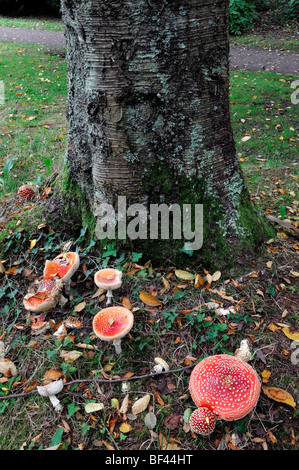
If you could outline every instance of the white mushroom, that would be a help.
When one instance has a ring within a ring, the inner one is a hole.
[[[169,366],[162,358],[156,357],[154,360],[156,364],[153,368],[154,372],[158,373],[163,371],[163,370],[167,371],[169,370]]]
[[[40,395],[44,397],[49,397],[50,400],[56,412],[57,411],[61,411],[62,407],[62,405],[56,396],[63,388],[63,381],[61,378],[60,380],[49,382],[51,383],[41,386],[37,386],[37,390]]]

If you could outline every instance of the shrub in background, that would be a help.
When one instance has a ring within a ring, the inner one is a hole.
[[[291,21],[299,20],[299,0],[274,0],[272,5],[270,18],[270,22],[278,24],[279,23],[287,23]]]
[[[240,35],[247,31],[248,29],[252,27],[257,16],[254,3],[252,0],[230,0],[230,27],[229,25],[230,34],[235,35]]]

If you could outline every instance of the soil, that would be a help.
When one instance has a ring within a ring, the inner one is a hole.
[[[230,61],[231,69],[249,70],[256,71],[268,71],[276,73],[290,73],[294,74],[299,73],[299,54],[276,51],[261,50],[251,49],[241,46],[232,45],[230,49]],[[41,30],[25,28],[14,28],[0,26],[0,42],[34,43],[48,46],[62,52],[66,46],[64,34],[62,31]]]

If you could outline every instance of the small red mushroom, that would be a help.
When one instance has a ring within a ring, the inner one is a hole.
[[[256,405],[259,398],[261,386],[259,378],[255,370],[247,363],[237,357],[226,354],[207,357],[194,367],[190,377],[189,386],[192,399],[198,408],[204,407],[210,409],[214,414],[216,419],[223,419],[228,421],[237,420],[247,415]]]
[[[117,355],[121,353],[121,340],[131,329],[133,325],[134,319],[132,312],[128,309],[124,307],[108,307],[103,309],[96,314],[93,319],[93,329],[95,334],[101,339],[107,341],[112,341],[115,347]]]
[[[214,413],[209,408],[205,407],[200,407],[193,411],[190,417],[189,422],[191,431],[201,435],[208,435],[212,433],[215,427],[216,422],[216,418]]]
[[[18,189],[18,196],[23,199],[28,200],[26,199],[31,199],[36,195],[37,191],[37,187],[32,183],[28,183],[23,185]]]
[[[116,269],[112,268],[106,268],[96,272],[94,276],[94,281],[97,286],[103,289],[107,290],[107,301],[106,305],[110,304],[112,300],[112,291],[120,287],[122,283],[122,272]]]

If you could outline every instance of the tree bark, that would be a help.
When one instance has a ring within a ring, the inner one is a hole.
[[[69,85],[68,90],[68,146],[66,160],[69,174],[78,184],[96,221],[99,208],[103,203],[112,204],[117,210],[118,196],[126,196],[127,204],[140,203],[147,207],[155,203],[204,204],[204,246],[214,253],[212,258],[217,259],[221,251],[240,254],[246,250],[252,250],[263,240],[264,226],[251,203],[236,153],[229,108],[229,41],[228,36],[229,0],[62,0],[62,14],[66,32]]]

